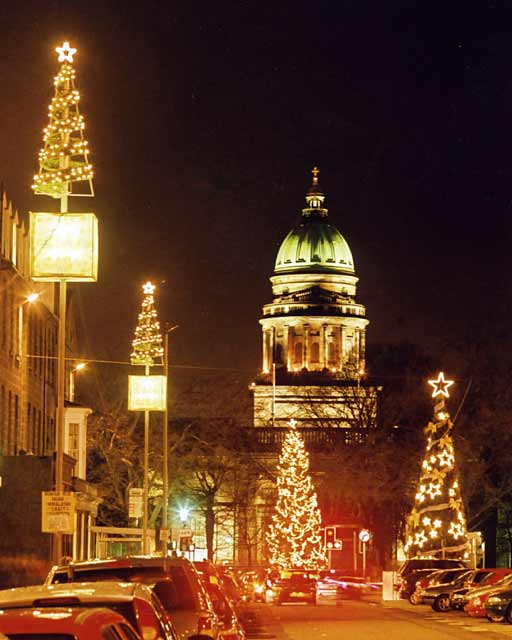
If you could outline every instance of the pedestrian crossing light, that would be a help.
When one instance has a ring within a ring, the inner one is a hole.
[[[335,548],[336,537],[335,533],[336,535],[335,527],[326,527],[325,530],[325,546],[327,549],[331,549]]]

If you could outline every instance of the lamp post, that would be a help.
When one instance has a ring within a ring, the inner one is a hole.
[[[30,212],[30,258],[31,276],[33,280],[57,282],[59,286],[59,316],[57,350],[56,453],[55,476],[55,493],[64,498],[64,432],[66,320],[67,281],[97,281],[97,220],[94,214],[68,213],[68,199],[69,195],[94,196],[92,182],[93,170],[88,158],[87,141],[83,138],[84,120],[78,109],[79,92],[75,89],[73,59],[76,50],[65,41],[62,46],[56,48],[60,69],[54,81],[55,92],[49,111],[49,123],[44,132],[44,146],[39,155],[39,171],[34,177],[32,188],[36,194],[48,196],[60,200],[60,214]],[[45,530],[54,533],[53,558],[57,563],[62,555],[62,534],[69,529],[58,523]],[[88,189],[73,193],[73,183],[88,183]]]
[[[163,426],[163,493],[162,516],[161,540],[162,546],[162,555],[167,555],[167,545],[169,537],[168,508],[169,491],[168,460],[168,370],[169,366],[168,351],[168,334],[178,328],[178,324],[173,326],[165,328],[164,335],[164,353],[163,357],[164,373],[166,380],[166,395],[165,408],[163,416],[164,423]]]

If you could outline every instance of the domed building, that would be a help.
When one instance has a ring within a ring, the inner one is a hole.
[[[260,321],[263,337],[263,355],[262,372],[252,387],[254,395],[254,427],[284,427],[291,417],[307,426],[361,427],[360,408],[362,401],[376,401],[376,390],[364,383],[365,353],[365,334],[368,323],[364,306],[356,301],[357,276],[350,247],[340,231],[330,221],[323,191],[319,184],[319,169],[312,169],[312,183],[306,194],[306,204],[299,223],[287,234],[278,251],[273,274],[270,278],[274,300],[263,307],[263,317]]]

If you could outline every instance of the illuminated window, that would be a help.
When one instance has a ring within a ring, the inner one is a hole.
[[[295,365],[302,366],[302,359],[303,349],[302,342],[296,342],[294,346],[294,361]]]
[[[77,461],[79,456],[79,441],[80,427],[79,423],[69,423],[68,440],[68,449],[67,453]]]

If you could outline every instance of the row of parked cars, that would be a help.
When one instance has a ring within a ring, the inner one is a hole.
[[[40,640],[59,638],[98,640],[245,640],[246,635],[240,620],[239,610],[240,596],[235,577],[208,562],[193,563],[183,558],[171,557],[134,556],[114,559],[72,563],[52,568],[43,585],[0,590],[0,640],[6,636],[10,639],[36,637]]]
[[[401,597],[407,598],[412,605],[429,604],[436,613],[456,610],[465,611],[469,616],[486,618],[492,622],[507,622],[512,624],[512,569],[496,568],[467,569],[462,562],[454,560],[436,560],[419,559],[408,561],[400,571],[397,586]]]

